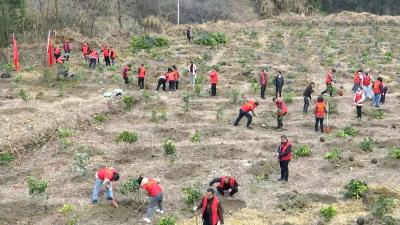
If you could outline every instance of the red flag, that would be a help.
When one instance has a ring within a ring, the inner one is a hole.
[[[19,72],[20,69],[19,60],[17,45],[15,36],[13,33],[13,51],[14,63],[16,72]]]
[[[50,67],[55,63],[54,60],[53,55],[52,40],[51,33],[49,30],[48,37],[47,52],[47,56],[48,66]]]

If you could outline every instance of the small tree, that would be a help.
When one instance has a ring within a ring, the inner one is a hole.
[[[201,141],[201,135],[200,131],[197,130],[197,131],[192,134],[190,138],[190,141],[193,143],[200,143]]]
[[[395,148],[391,150],[390,155],[393,159],[400,159],[400,148]]]
[[[158,225],[176,225],[177,223],[176,221],[178,220],[173,216],[168,216],[166,217],[162,217],[158,223]]]
[[[137,101],[134,96],[124,96],[122,100],[123,100],[123,106],[124,110],[128,111],[132,109],[133,106]]]
[[[182,99],[184,103],[182,106],[182,109],[186,112],[188,112],[190,109],[190,93],[185,93],[187,94],[183,94]]]
[[[336,146],[333,150],[329,150],[329,151],[325,153],[325,159],[332,160],[339,160],[341,159],[341,155],[342,151],[338,148]]]
[[[93,116],[94,122],[99,124],[104,122],[109,118],[107,114],[103,113],[97,113]]]
[[[294,154],[293,155],[295,159],[299,158],[300,157],[307,157],[311,155],[311,150],[309,146],[305,144],[303,145],[297,145],[294,151]]]
[[[375,141],[370,137],[366,138],[364,138],[364,139],[360,144],[360,149],[366,152],[372,152],[374,147]]]
[[[31,98],[27,90],[25,89],[20,89],[19,94],[20,98],[24,101],[29,101]]]
[[[0,152],[0,166],[7,166],[11,164],[14,159],[14,157],[12,153],[7,151],[5,152]]]
[[[346,191],[345,196],[347,198],[354,198],[358,199],[364,196],[367,191],[368,191],[368,187],[366,182],[354,179],[352,179],[349,184],[348,183],[345,187]]]
[[[80,176],[85,176],[86,174],[89,163],[90,157],[90,152],[89,148],[85,147],[81,150],[76,152],[74,158],[74,160],[72,166],[73,171],[77,173]]]
[[[65,204],[64,204],[62,208],[59,209],[59,214],[60,212],[63,216],[67,217],[68,221],[67,220],[67,225],[75,225],[79,223],[79,214],[78,216],[75,212],[74,214],[75,208],[75,206],[73,204],[67,203]]]
[[[199,186],[200,185],[190,185],[182,188],[183,197],[186,204],[195,204],[199,199],[200,201],[201,196],[201,192]]]
[[[325,222],[329,222],[337,213],[337,208],[332,205],[328,205],[328,206],[321,208],[320,213],[323,218],[324,218]]]
[[[39,180],[34,177],[30,176],[28,177],[27,178],[27,184],[28,192],[31,197],[36,198],[45,196],[46,193],[45,193],[48,186],[48,182],[45,179]]]
[[[223,111],[225,111],[223,106],[219,106],[216,113],[216,119],[219,120],[223,120],[225,112]]]
[[[140,192],[140,184],[138,179],[136,178],[129,177],[126,182],[121,184],[120,189],[119,189],[121,194],[128,197],[132,199],[136,202],[142,202],[143,200],[143,198]]]
[[[117,136],[116,141],[118,143],[124,142],[125,143],[132,143],[137,142],[138,138],[137,133],[133,132],[130,132],[125,130],[123,131]]]
[[[163,148],[166,155],[172,157],[172,159],[175,159],[176,157],[176,147],[175,143],[170,139],[168,138],[164,140],[163,144]]]
[[[71,130],[66,128],[59,128],[58,127],[57,132],[59,138],[60,148],[62,149],[66,149],[70,146],[72,145],[72,141],[69,138],[73,136],[74,134],[75,133]]]

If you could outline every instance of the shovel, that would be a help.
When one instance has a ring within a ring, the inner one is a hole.
[[[323,129],[325,133],[331,133],[332,131],[332,130],[329,126],[329,112],[328,110],[327,116],[327,120],[326,125],[324,125]],[[329,102],[327,102],[327,107],[329,110]]]

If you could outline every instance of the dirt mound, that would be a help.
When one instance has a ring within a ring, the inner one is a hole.
[[[261,160],[263,161],[255,162],[247,171],[247,172],[261,179],[265,179],[266,180],[270,179],[270,174],[275,173],[279,170],[279,166],[277,162],[275,161],[267,161]]]
[[[306,194],[302,194],[296,191],[291,191],[293,192],[286,193],[279,196],[278,197],[278,198],[280,202],[277,206],[283,211],[298,210],[305,209],[306,207],[310,207],[313,203],[319,202],[317,203],[331,204],[337,202],[337,200],[335,197],[327,195],[317,194],[312,193]]]

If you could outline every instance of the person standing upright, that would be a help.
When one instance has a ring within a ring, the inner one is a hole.
[[[89,44],[86,42],[84,42],[81,49],[84,57],[85,63],[88,63],[89,59],[90,49]]]
[[[268,75],[266,71],[264,70],[266,69],[262,69],[262,70],[259,76],[259,83],[261,87],[261,98],[264,99],[265,99],[266,85],[267,87],[268,79]]]
[[[179,71],[176,65],[173,65],[172,67],[174,71],[175,85],[175,90],[178,90],[179,86],[179,82],[180,76]]]
[[[372,79],[373,79],[370,73],[368,72],[366,72],[363,77],[363,83],[362,81],[363,90],[365,97],[370,98],[368,99],[372,99],[372,86],[371,88],[372,84]]]
[[[281,138],[281,142],[278,148],[276,155],[276,157],[279,161],[281,170],[281,177],[277,180],[280,181],[288,181],[289,173],[289,168],[288,166],[292,156],[292,146],[289,141],[286,135],[282,135]]]
[[[145,64],[141,64],[138,69],[138,83],[140,91],[143,91],[144,89],[144,83],[146,72],[144,65]]]
[[[213,69],[208,73],[210,77],[211,89],[211,96],[216,96],[217,94],[217,88],[218,78],[218,74],[214,66]]]
[[[363,70],[358,70],[354,75],[353,79],[354,85],[353,83],[353,87],[352,89],[353,93],[356,93],[361,86],[361,85],[363,82]]]
[[[101,51],[103,54],[106,65],[107,66],[111,66],[110,57],[110,52],[107,46],[105,44]]]
[[[360,87],[357,92],[354,95],[354,102],[356,106],[357,117],[355,117],[359,120],[361,120],[362,116],[362,110],[363,102],[365,99],[365,95],[362,89]]]
[[[219,220],[220,224],[220,225],[224,225],[223,210],[222,206],[217,196],[213,195],[215,194],[215,190],[212,188],[208,188],[206,194],[202,199],[201,203],[197,206],[193,207],[193,212],[197,211],[197,209],[201,209],[203,224],[204,225],[217,225]]]
[[[193,32],[191,27],[189,26],[186,32],[188,41],[191,42],[193,38]]]
[[[66,39],[64,39],[63,46],[65,56],[67,61],[69,60],[70,50],[71,52],[71,46],[68,40]]]
[[[193,88],[195,86],[197,75],[197,68],[193,61],[191,61],[189,67],[188,65],[188,70],[190,78],[190,84]]]
[[[284,84],[284,78],[281,71],[278,71],[278,73],[275,77],[274,81],[276,89],[276,93],[275,97],[278,97],[279,94],[279,97],[281,97],[282,91]]]
[[[324,100],[322,96],[317,97],[317,101],[314,112],[315,120],[315,132],[318,132],[318,125],[320,125],[321,134],[322,133],[324,133],[324,129],[323,126],[325,114],[328,113],[327,107],[326,106],[324,102]]]
[[[116,54],[116,50],[112,47],[109,49],[111,49],[110,52],[110,56],[113,67],[115,65],[115,61],[117,56]]]
[[[303,113],[307,114],[306,113],[308,112],[308,107],[309,109],[310,102],[312,98],[311,95],[314,91],[314,84],[312,81],[306,88],[303,93],[304,100]]]
[[[376,107],[380,107],[380,103],[382,88],[383,88],[382,84],[383,80],[382,77],[378,77],[377,80],[374,81],[373,86],[373,91],[374,95],[372,103],[372,106]]]

